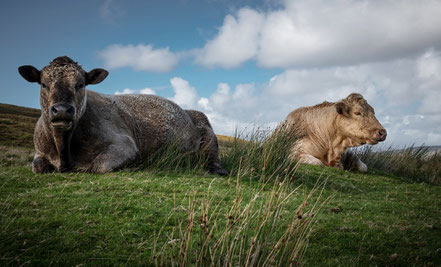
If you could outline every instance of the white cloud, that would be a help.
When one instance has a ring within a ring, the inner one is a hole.
[[[141,89],[140,90],[136,89],[135,89],[126,88],[121,91],[117,91],[113,94],[117,95],[132,94],[155,94],[155,91],[149,88]]]
[[[155,72],[167,72],[176,67],[180,59],[193,57],[196,63],[209,67],[234,68],[250,60],[256,60],[258,65],[263,67],[284,69],[357,65],[381,61],[386,61],[414,56],[423,53],[429,49],[441,49],[441,2],[433,0],[412,1],[408,0],[388,1],[346,0],[317,0],[305,1],[285,0],[282,8],[269,10],[265,12],[246,7],[226,16],[216,35],[205,43],[203,48],[172,53],[168,47],[155,49],[150,45],[111,45],[99,53],[108,68],[130,67],[136,70]],[[103,5],[103,10],[109,10],[114,4],[109,0]]]
[[[217,108],[222,108],[224,104],[226,104],[230,99],[231,98],[230,93],[230,87],[228,84],[224,83],[219,83],[215,92],[210,96],[210,100],[216,109]]]
[[[196,62],[208,67],[217,67],[230,68],[239,66],[242,63],[254,57],[257,52],[258,46],[258,36],[264,17],[258,12],[252,9],[244,8],[238,11],[237,16],[227,15],[222,26],[219,30],[219,34],[213,39],[207,42],[203,49],[202,49],[196,53]]]
[[[407,146],[414,145],[418,146],[423,144],[428,145],[441,145],[441,115],[406,115],[404,116],[396,116],[390,117],[388,123],[382,123],[388,131],[388,139],[386,143],[390,146]]]
[[[169,51],[169,48],[162,48],[154,49],[152,45],[147,45],[139,44],[135,46],[130,44],[126,46],[118,44],[114,44],[109,46],[99,53],[99,55],[104,61],[105,66],[109,68],[115,68],[130,67],[136,71],[159,72],[166,72],[170,71],[176,67],[178,63],[178,56],[172,52]]]
[[[324,0],[302,1],[287,0],[284,10],[270,13],[262,30],[261,49],[258,55],[258,63],[266,67],[292,67],[315,66],[344,65],[386,60],[406,56],[426,50],[434,45],[439,47],[441,43],[441,16],[441,2],[432,0],[414,1],[369,1],[365,0],[359,1],[352,0],[346,1],[337,0],[333,1]]]
[[[179,77],[175,77],[170,80],[170,82],[172,87],[175,94],[173,98],[169,99],[176,103],[184,108],[192,108],[196,107],[197,101],[198,103],[199,97],[195,88],[189,84],[189,82]]]
[[[316,0],[306,1],[286,0],[283,8],[276,10],[271,10],[264,13],[248,8],[239,9],[236,16],[231,14],[227,15],[217,35],[207,42],[196,58],[196,62],[209,67],[216,67],[231,68],[236,67],[249,60],[256,58],[258,65],[269,68],[294,68],[352,65],[356,64],[389,60],[405,57],[422,53],[428,49],[441,47],[441,1],[430,0],[412,1],[406,0],[390,1],[346,0]]]
[[[261,123],[255,110],[258,103],[255,93],[255,88],[253,84],[238,84],[233,92],[230,91],[230,86],[225,83],[219,83],[216,92],[212,94],[209,98],[200,97],[194,87],[187,81],[179,77],[175,77],[169,80],[174,91],[175,95],[170,99],[185,109],[192,109],[199,110],[205,113],[209,119],[216,133],[221,134],[234,135],[236,130],[252,129],[256,125],[268,125],[264,122]]]
[[[203,97],[199,99],[197,103],[199,107],[200,107],[204,110],[208,111],[212,111],[212,109],[210,105],[209,104],[209,99],[208,99],[204,97]]]
[[[419,111],[424,114],[441,114],[441,83],[438,84],[438,89],[437,91],[427,92],[427,95],[423,96],[423,99],[421,103],[421,107]]]
[[[117,91],[113,94],[117,95],[132,94],[136,94],[136,90],[127,88],[123,89],[123,91]]]
[[[428,145],[433,144],[437,144],[437,145],[441,144],[441,134],[438,132],[432,132],[427,134],[426,144]]]
[[[430,50],[418,59],[417,64],[418,72],[418,76],[423,79],[431,79],[436,81],[440,81],[441,79],[441,54],[433,50]]]
[[[441,106],[440,102],[441,96],[441,53],[431,50],[426,53],[417,60],[417,74],[419,78],[420,84],[420,89],[419,91],[423,99],[421,106],[419,111],[423,113],[430,114],[441,114]]]
[[[156,94],[154,90],[150,88],[147,88],[139,90],[139,93],[142,94]]]

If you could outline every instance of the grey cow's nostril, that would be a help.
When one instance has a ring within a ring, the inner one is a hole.
[[[67,110],[66,113],[71,114],[75,113],[74,112],[74,109],[71,105]]]

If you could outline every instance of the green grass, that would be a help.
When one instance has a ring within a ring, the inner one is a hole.
[[[404,178],[402,173],[372,168],[366,174],[354,173],[331,168],[304,165],[296,166],[286,161],[286,149],[293,140],[282,138],[272,142],[265,142],[258,135],[245,138],[253,142],[236,141],[224,137],[228,145],[223,147],[222,161],[232,174],[228,177],[211,176],[187,157],[177,157],[174,151],[167,150],[146,160],[147,164],[138,164],[121,171],[103,175],[65,173],[35,174],[31,172],[32,142],[28,136],[21,147],[11,145],[12,141],[0,146],[0,265],[7,265],[208,265],[286,265],[290,263],[310,266],[335,265],[402,265],[421,266],[441,265],[441,186],[424,183],[418,174],[423,175],[424,160],[418,161],[418,168],[412,174],[418,178]],[[14,126],[18,119],[8,117],[13,111],[1,113],[0,123]],[[19,142],[18,135],[4,137]],[[368,155],[372,160],[377,159],[373,153]],[[368,161],[369,167],[380,166]],[[1,131],[0,136],[7,136],[7,132]],[[32,127],[30,122],[22,127]]]
[[[218,230],[209,228],[216,235],[208,242],[213,242],[223,235],[226,223],[238,217],[235,211],[243,211],[246,205],[257,193],[260,198],[250,213],[260,215],[257,208],[263,206],[272,191],[271,185],[262,189],[259,183],[242,183],[238,186],[232,179],[209,176],[196,177],[191,174],[159,174],[147,172],[129,172],[125,171],[104,175],[76,174],[60,174],[38,175],[32,173],[29,168],[17,167],[4,167],[0,173],[1,185],[1,228],[0,239],[1,263],[6,264],[66,264],[70,265],[85,264],[151,264],[158,258],[165,262],[187,262],[173,257],[179,257],[179,253],[173,254],[175,247],[168,247],[174,242],[181,244],[182,237],[178,231],[187,229],[188,217],[192,213],[197,221],[191,237],[196,240],[201,239],[199,227],[200,203],[216,203],[218,211],[214,211]],[[286,218],[282,221],[288,223],[291,216],[288,210],[300,204],[304,193],[300,190],[293,194],[281,211]],[[282,224],[275,229],[274,237],[281,236],[286,225]],[[230,233],[237,233],[238,226],[234,228]],[[249,229],[250,237],[254,236],[253,229]],[[238,199],[241,209],[235,209]],[[276,242],[272,235],[268,242]],[[188,262],[196,262],[194,255]],[[218,256],[215,260],[222,262],[223,258]],[[271,251],[266,249],[263,253],[267,254]],[[162,252],[164,245],[167,251]],[[229,244],[224,244],[226,250]]]
[[[277,228],[270,222],[258,236],[260,240],[268,236],[262,258],[266,258],[273,247],[300,214],[303,219],[313,219],[317,221],[303,230],[310,235],[305,239],[298,239],[306,249],[298,261],[308,266],[331,265],[441,265],[441,187],[419,183],[411,183],[373,171],[367,174],[352,173],[330,168],[311,166],[300,166],[290,181],[275,180],[264,182],[254,176],[242,176],[218,177],[201,173],[197,175],[187,172],[144,170],[126,170],[103,175],[81,174],[48,174],[42,175],[31,173],[29,158],[16,156],[16,164],[3,160],[0,169],[0,211],[1,215],[0,250],[0,260],[2,264],[62,264],[75,265],[140,264],[197,262],[198,243],[202,246],[204,242],[214,248],[214,241],[225,234],[225,226],[240,214],[255,197],[250,214],[258,215],[266,207],[278,207],[268,204],[276,191],[286,198],[277,213]],[[192,247],[187,247],[191,256],[185,260],[178,258],[188,229],[192,230]],[[323,194],[317,203],[318,191],[310,197],[305,208],[303,202],[318,183],[327,179]],[[211,224],[216,220],[217,228],[201,226],[204,213],[211,217]],[[256,236],[254,220],[249,220],[247,238]],[[310,218],[309,211],[315,203],[319,204],[326,202],[324,206]],[[29,154],[29,149],[15,149],[8,152],[11,159],[14,154]],[[203,236],[206,228],[215,231],[216,235],[209,240]],[[244,248],[242,253],[237,253],[243,262],[248,253]],[[237,234],[240,227],[234,227],[228,234]],[[222,254],[217,254],[217,264],[221,264]],[[228,244],[223,244],[225,256]],[[248,239],[247,250],[251,243]]]
[[[307,173],[310,179],[324,172],[329,179],[325,192],[325,196],[333,196],[315,224],[307,255],[307,263],[314,265],[318,264],[341,265],[427,265],[441,263],[441,220],[440,199],[441,188],[421,183],[414,183],[401,181],[395,177],[387,176],[374,171],[367,174],[356,174],[333,169],[308,166],[302,166],[298,173]]]

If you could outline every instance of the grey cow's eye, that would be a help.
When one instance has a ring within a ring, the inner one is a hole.
[[[85,83],[80,83],[82,84],[78,84],[76,87],[76,90],[82,89],[85,85],[83,84]]]

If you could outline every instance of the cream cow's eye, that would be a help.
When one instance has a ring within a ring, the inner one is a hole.
[[[48,89],[47,85],[45,83],[41,83],[41,87],[45,89]]]
[[[355,115],[360,116],[361,114],[361,112],[354,112]]]

